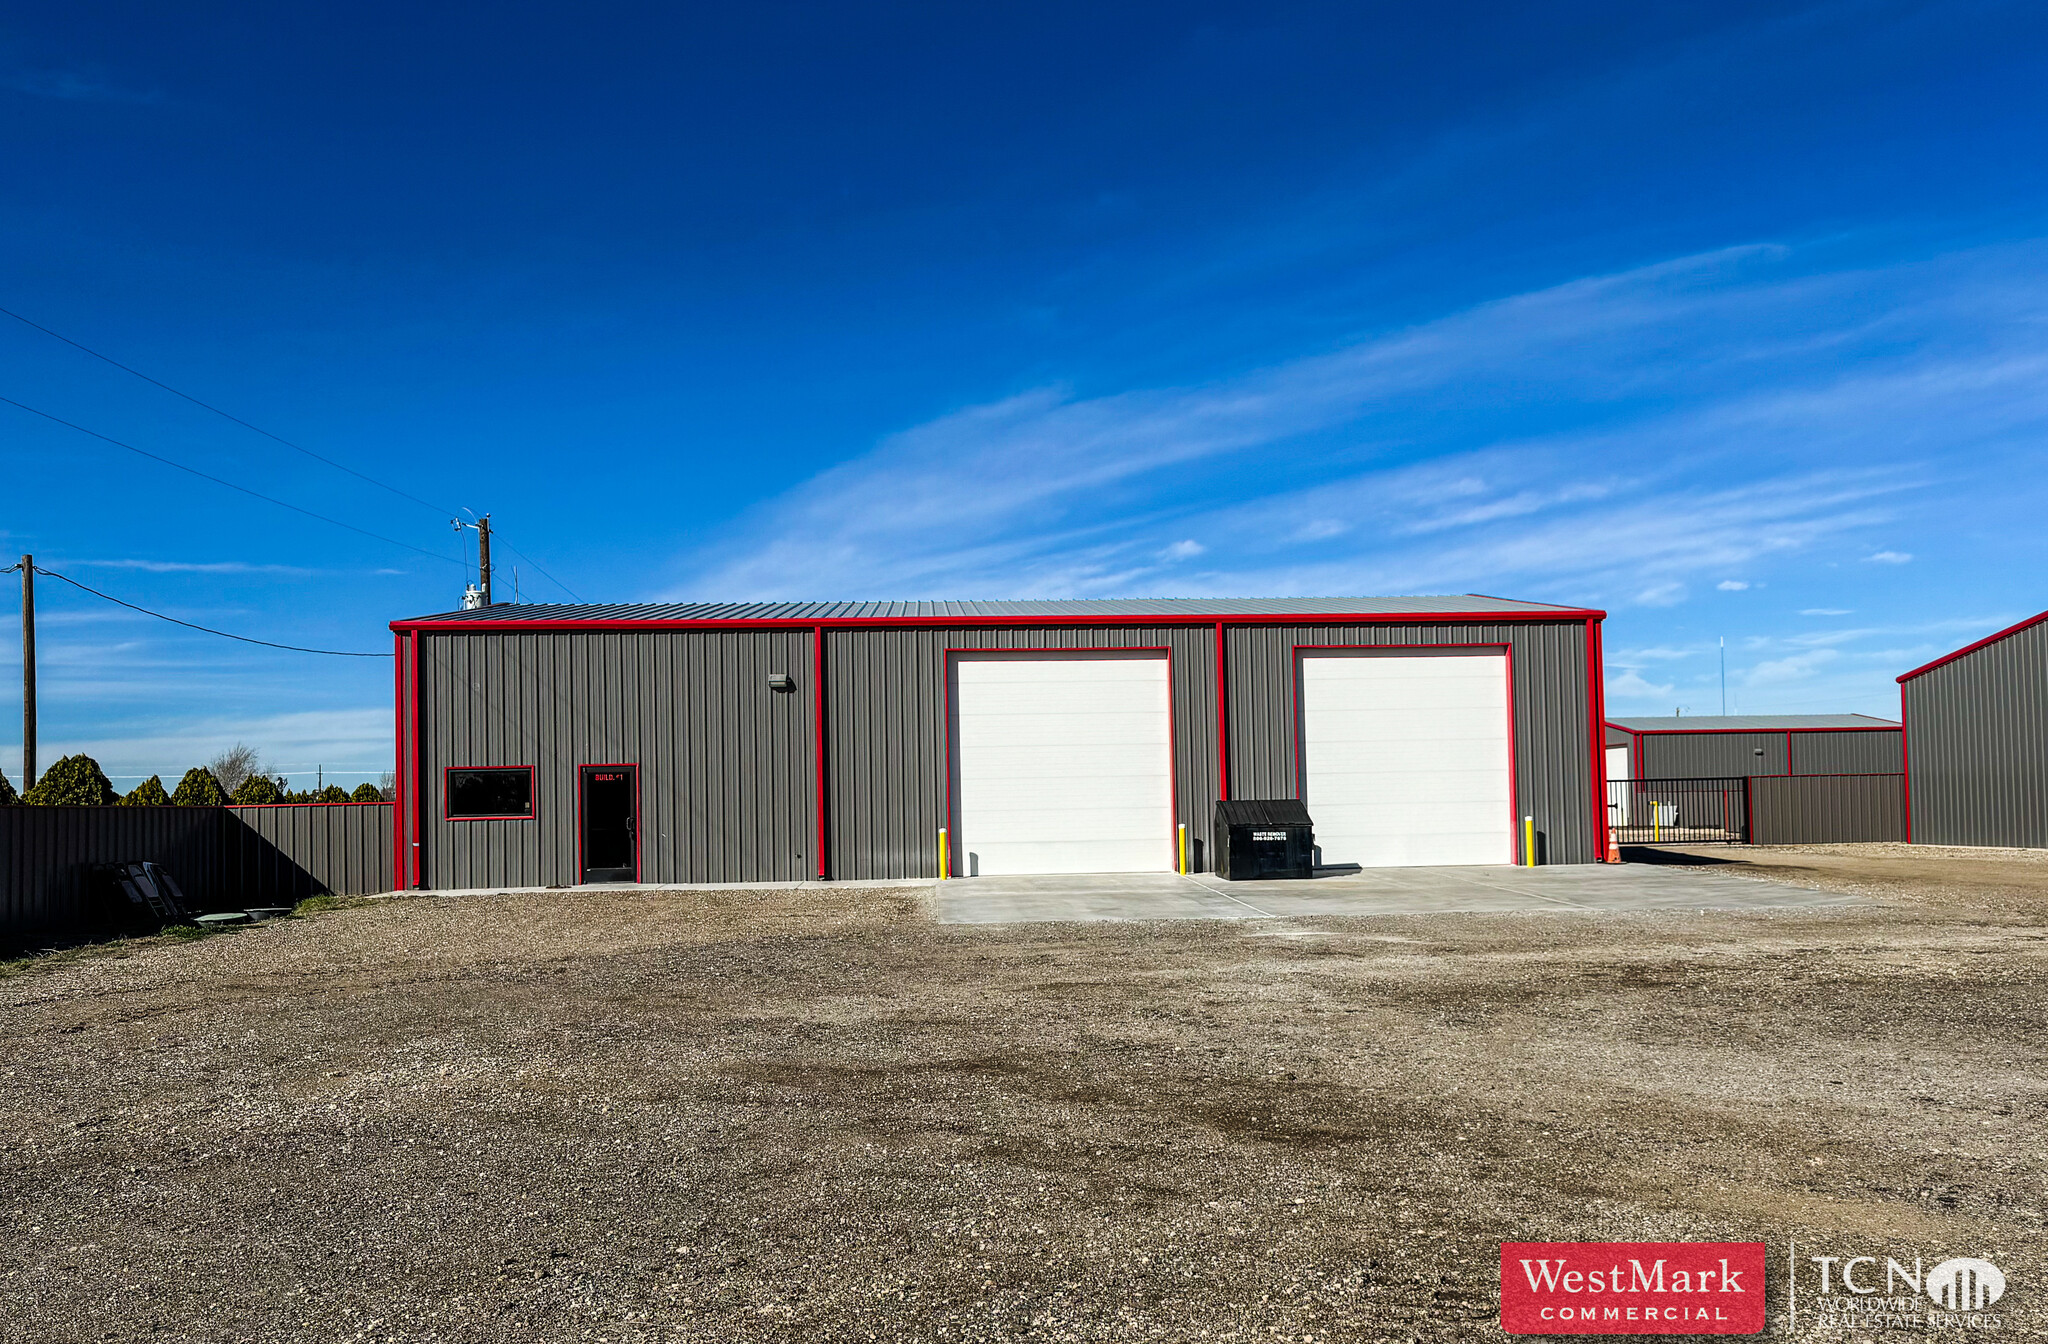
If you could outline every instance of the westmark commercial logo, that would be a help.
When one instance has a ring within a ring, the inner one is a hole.
[[[1765,1325],[1764,1285],[1766,1254],[1764,1243],[1504,1243],[1501,1247],[1501,1326],[1506,1332],[1524,1334],[1754,1334]]]

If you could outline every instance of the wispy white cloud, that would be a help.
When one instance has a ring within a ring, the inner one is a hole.
[[[243,562],[186,562],[137,559],[88,559],[68,562],[87,567],[120,569],[159,573],[230,574],[309,575],[315,571],[301,567]]]
[[[1748,590],[1751,586],[1748,582],[1733,580],[1724,580],[1716,585],[1718,591],[1737,592]]]
[[[1910,553],[1888,550],[1882,550],[1865,558],[1869,562],[1888,564],[1903,564],[1908,563],[1914,558]]]
[[[1800,610],[1799,615],[1810,616],[1825,616],[1829,617],[1853,614],[1850,609],[1822,608],[1809,608]]]
[[[1619,606],[1677,604],[1725,574],[1796,556],[1854,556],[1871,530],[1899,527],[1937,491],[1921,455],[1899,449],[1933,435],[1998,451],[2048,424],[2048,324],[2021,320],[2011,293],[1997,291],[2010,322],[1983,348],[1911,340],[1915,322],[1935,332],[1983,278],[1965,263],[1850,275],[1797,275],[1784,248],[1724,251],[1491,303],[1440,321],[1213,383],[1080,399],[1051,387],[956,412],[902,433],[755,509],[681,564],[666,596],[742,598],[1271,594],[1485,591]],[[1846,298],[1876,288],[1896,295],[1880,317]],[[1815,319],[1834,303],[1853,309],[1835,329]],[[1532,417],[1560,426],[1537,438],[1526,433]],[[2048,283],[2033,301],[2048,312]]]

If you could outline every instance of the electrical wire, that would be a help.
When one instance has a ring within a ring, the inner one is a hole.
[[[462,564],[435,552],[375,533],[261,493],[111,437],[1,395],[1,402],[167,466],[296,513],[361,535],[449,563]]]
[[[451,516],[457,512],[466,512],[466,510],[452,510],[444,509],[404,490],[361,472],[342,463],[306,448],[217,407],[119,361],[93,348],[40,324],[15,311],[0,306],[0,314],[13,318],[27,326],[156,387],[251,431],[313,459],[365,482],[394,495],[444,515]],[[575,592],[526,555],[507,543],[506,548],[525,561],[544,577],[568,594],[573,600],[581,600]],[[457,562],[467,570],[468,560]],[[377,534],[363,533],[363,535],[375,536]],[[280,503],[280,501],[270,500],[267,502]],[[21,407],[19,402],[10,403]],[[22,409],[33,410],[23,405]],[[81,430],[81,432],[91,433],[92,431]],[[330,519],[321,519],[330,522],[335,521]],[[46,414],[37,410],[36,414]],[[243,492],[253,494],[253,490]],[[139,448],[130,450],[140,452]],[[337,524],[346,528],[346,524]],[[158,457],[158,461],[166,461]],[[283,505],[288,508],[295,506]],[[71,428],[81,428],[75,425]],[[258,498],[268,498],[259,495]],[[447,557],[435,556],[442,559]],[[123,444],[118,446],[129,447]]]
[[[369,652],[339,651],[287,645],[234,634],[202,626],[149,609],[99,591],[58,572],[35,565],[34,574],[57,579],[94,596],[128,609],[197,631],[242,642],[281,650],[323,655],[365,658],[383,658],[393,656],[388,652]],[[11,572],[21,567],[17,564],[2,572]]]
[[[11,310],[0,308],[0,313],[13,318],[22,323],[154,386],[304,455],[409,501],[443,514],[453,513],[405,491],[295,443],[182,391]]]

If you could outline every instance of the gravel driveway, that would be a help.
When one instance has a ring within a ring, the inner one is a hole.
[[[1757,852],[1736,874],[1858,889],[1878,899],[1830,909],[1638,915],[1551,913],[1083,925],[939,926],[911,892],[585,893],[378,902],[209,938],[50,961],[0,979],[0,1338],[12,1340],[1084,1340],[1496,1338],[1498,1242],[1513,1239],[1755,1239],[1990,1256],[2014,1282],[2010,1339],[2048,1327],[2048,1069],[2047,864],[2037,858],[1834,850]]]

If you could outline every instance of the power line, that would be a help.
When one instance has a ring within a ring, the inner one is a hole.
[[[581,602],[580,596],[526,555],[502,540],[502,535],[494,531],[493,537],[508,550],[526,562],[575,600]]]
[[[0,308],[0,312],[107,364],[297,452],[397,496],[444,514],[452,512],[302,446],[186,393],[8,309]]]
[[[1,395],[0,401],[159,463],[274,505],[352,532],[449,563],[462,563],[431,551],[366,530],[261,493],[97,432]]]
[[[323,655],[365,658],[380,658],[393,656],[390,652],[372,653],[328,650],[286,645],[234,634],[205,627],[134,604],[99,591],[55,571],[35,565],[34,574],[55,578],[96,597],[155,618],[201,632],[238,641],[281,650]],[[17,564],[1,574],[21,567]]]

